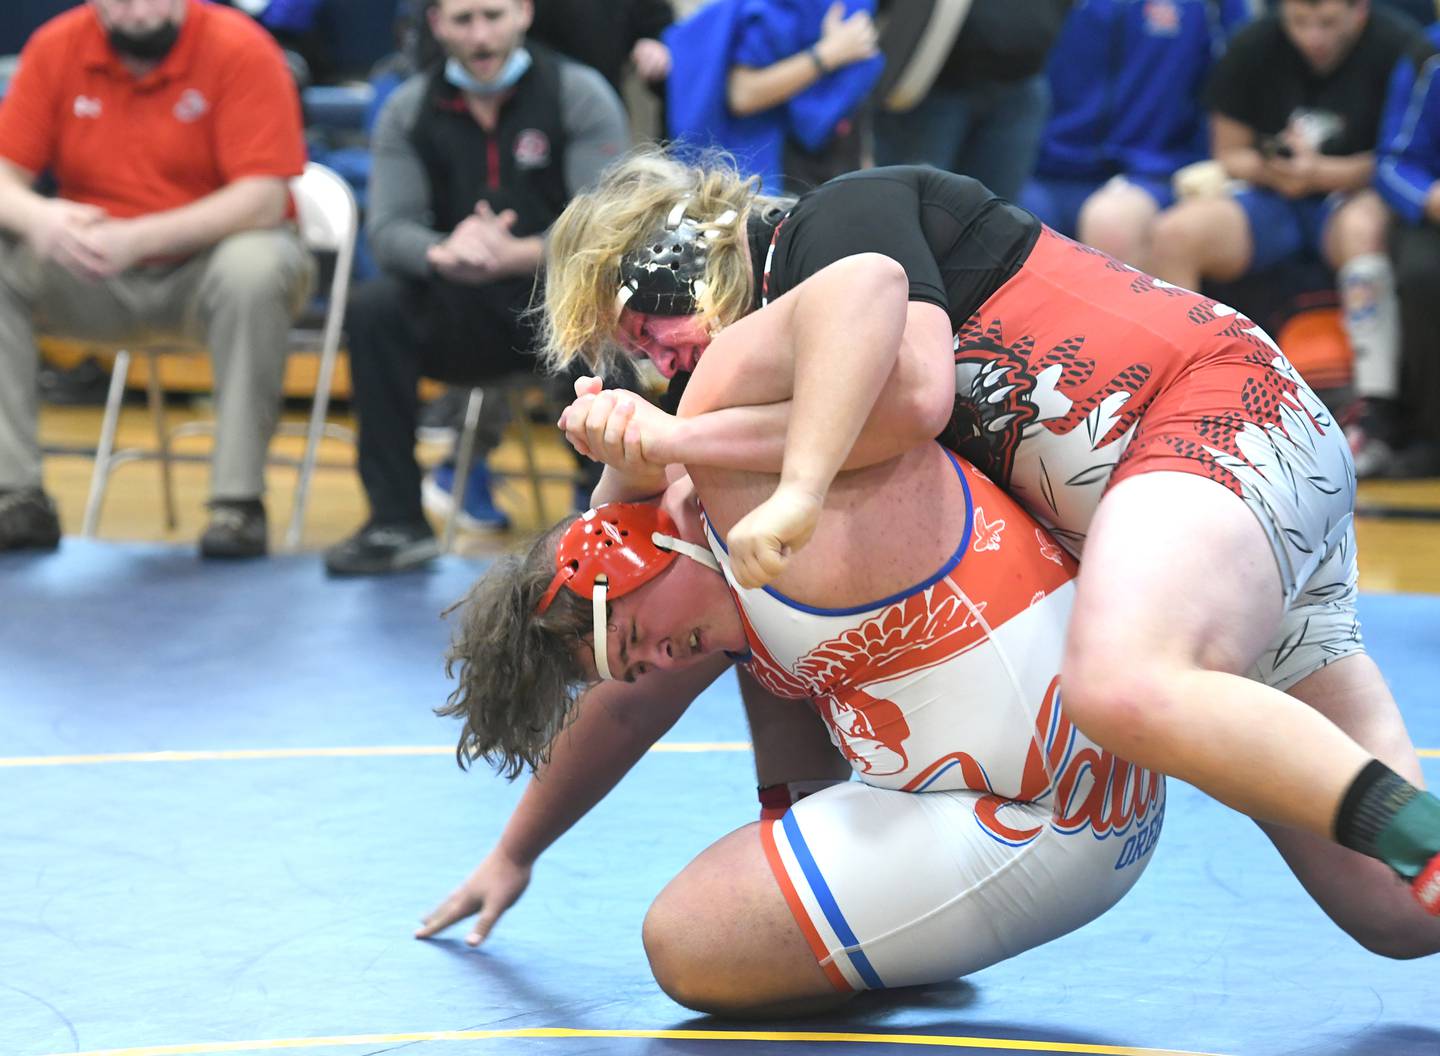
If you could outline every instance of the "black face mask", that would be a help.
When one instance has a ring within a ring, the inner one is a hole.
[[[167,20],[154,28],[143,32],[135,33],[112,27],[108,32],[109,42],[116,51],[125,57],[147,62],[159,61],[169,53],[178,39],[179,27],[174,21]]]

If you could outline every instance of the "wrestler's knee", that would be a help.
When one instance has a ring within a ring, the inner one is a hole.
[[[683,900],[671,893],[676,886],[673,881],[656,899],[647,913],[642,928],[642,941],[656,982],[670,998],[685,1007],[703,1011],[712,981],[707,975],[705,960],[694,942]]]
[[[1146,765],[1150,747],[1165,739],[1170,710],[1168,702],[1178,675],[1158,662],[1147,662],[1132,655],[1121,656],[1106,648],[1088,649],[1081,643],[1068,649],[1062,669],[1060,685],[1066,715],[1083,734],[1099,745],[1124,758]]]
[[[831,987],[794,923],[760,853],[758,826],[750,825],[726,836],[700,855],[658,895],[643,921],[642,938],[657,985],[679,1005],[712,1015],[751,1018],[802,1014],[834,1006],[846,998]]]

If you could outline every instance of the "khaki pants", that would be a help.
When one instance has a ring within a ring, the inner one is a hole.
[[[84,340],[120,342],[181,338],[207,347],[213,360],[216,424],[211,486],[212,499],[249,499],[263,495],[265,457],[279,414],[289,329],[314,284],[315,262],[292,227],[239,232],[178,264],[137,267],[111,279],[91,283],[54,264],[39,260],[27,245],[12,239],[0,239],[0,489],[39,487],[41,482],[40,452],[37,439],[38,359],[34,337],[36,331]]]

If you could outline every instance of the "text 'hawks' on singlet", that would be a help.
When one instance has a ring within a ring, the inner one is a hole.
[[[967,789],[990,793],[996,798],[976,816],[993,836],[1006,842],[1025,842],[1039,832],[1031,825],[1015,830],[1004,822],[1004,800],[1038,801],[1055,791],[1053,824],[1065,831],[1118,832],[1157,809],[1164,796],[1159,778],[1105,753],[1075,730],[1062,711],[1057,679],[1074,591],[1075,561],[992,483],[950,454],[967,501],[966,524],[956,526],[960,544],[945,565],[928,579],[888,598],[846,609],[817,609],[768,589],[745,590],[735,584],[724,544],[706,521],[707,536],[740,607],[751,651],[748,667],[761,683],[780,697],[812,699],[835,743],[865,783],[912,792]]]

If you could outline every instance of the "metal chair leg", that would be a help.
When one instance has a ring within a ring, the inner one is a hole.
[[[458,516],[463,504],[468,484],[468,478],[474,455],[475,440],[484,399],[484,388],[475,386],[470,391],[466,409],[464,424],[456,457],[454,481],[452,487],[451,505],[445,520],[440,552],[448,554],[452,550]]]
[[[147,365],[147,399],[156,431],[159,460],[161,464],[161,481],[167,528],[172,532],[176,530],[178,523],[173,480],[173,462],[170,444],[170,438],[164,411],[164,395],[160,386],[157,354],[149,354]]]
[[[87,499],[82,528],[83,536],[94,538],[97,534],[99,520],[110,473],[120,412],[132,354],[128,350],[120,349],[116,353],[111,375],[89,492]]]
[[[549,524],[543,494],[542,479],[535,448],[533,425],[523,401],[521,389],[511,389],[512,416],[517,422],[530,485],[534,509],[538,524],[543,527]]]

